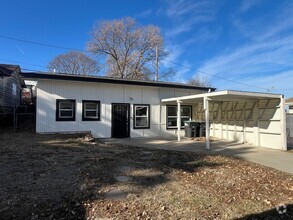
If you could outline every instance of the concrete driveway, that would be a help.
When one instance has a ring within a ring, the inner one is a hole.
[[[183,138],[181,142],[177,142],[177,140],[173,137],[166,138],[166,137],[151,138],[147,138],[137,138],[115,139],[103,139],[104,142],[109,143],[125,144],[126,145],[156,149],[172,150],[177,151],[185,151],[201,153],[210,154],[218,154],[240,158],[249,161],[253,162],[282,171],[293,174],[293,152],[285,152],[278,150],[269,149],[250,145],[246,144],[240,144],[232,142],[223,141],[219,141],[211,142],[211,148],[209,151],[205,149],[205,144],[201,142],[196,142],[187,138]]]

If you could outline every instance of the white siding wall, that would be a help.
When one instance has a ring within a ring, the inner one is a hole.
[[[232,102],[210,103],[210,116],[211,130],[210,134],[215,137],[235,141],[241,143],[247,143],[259,146],[276,149],[283,149],[283,145],[282,115],[283,113],[280,108],[280,99],[264,99],[245,102]],[[198,106],[197,118],[204,120],[201,104]]]
[[[287,113],[286,116],[286,120],[287,130],[288,134],[287,135],[292,138],[293,136],[293,113]]]
[[[163,136],[176,134],[176,130],[166,130],[166,105],[161,105],[160,100],[163,98],[169,98],[171,97],[202,93],[202,91],[182,89],[163,88],[144,86],[120,85],[113,84],[93,83],[69,81],[47,80],[38,80],[37,91],[37,117],[36,132],[41,133],[68,132],[91,132],[93,136],[102,138],[111,137],[111,103],[131,103],[130,113],[131,117],[130,132],[130,137],[155,136]],[[71,122],[59,121],[55,121],[56,109],[56,99],[76,99],[76,120]],[[150,129],[133,129],[133,104],[150,104]],[[82,100],[99,100],[101,104],[101,121],[82,121]],[[182,130],[182,135],[185,133]]]

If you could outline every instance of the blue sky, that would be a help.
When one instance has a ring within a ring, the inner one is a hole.
[[[162,62],[163,67],[174,66],[177,70],[176,81],[184,82],[201,71],[206,73],[210,76],[213,86],[220,90],[230,89],[280,93],[288,97],[293,96],[293,2],[289,0],[226,0],[221,1],[213,0],[150,0],[146,1],[128,0],[112,0],[102,1],[78,0],[74,1],[64,0],[37,1],[29,0],[1,0],[0,35],[48,44],[84,50],[87,42],[90,38],[89,34],[94,23],[102,19],[117,19],[128,16],[135,18],[141,24],[153,24],[159,26],[164,37],[166,49],[171,53],[168,58]],[[67,51],[61,49],[39,46],[5,39],[0,37],[0,63],[18,63],[22,68],[40,70],[45,71],[48,63],[53,57]]]

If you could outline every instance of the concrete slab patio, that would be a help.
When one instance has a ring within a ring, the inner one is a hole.
[[[145,138],[136,138],[114,139],[103,139],[104,142],[109,143],[114,143],[140,147],[144,147],[152,149],[159,149],[179,151],[185,151],[201,153],[212,154],[218,154],[240,158],[249,161],[263,165],[269,167],[292,174],[293,174],[293,153],[259,147],[254,146],[246,144],[241,144],[233,142],[223,141],[224,140],[219,141],[211,142],[211,149],[206,151],[204,142],[196,142],[190,139],[184,138],[179,142],[173,137],[164,138],[160,137],[156,138]]]

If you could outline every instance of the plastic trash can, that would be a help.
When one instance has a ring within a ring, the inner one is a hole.
[[[200,124],[199,133],[199,137],[205,137],[206,135],[206,129],[205,122],[201,122]]]
[[[198,137],[199,135],[199,130],[200,124],[199,122],[191,121],[186,121],[184,122],[185,124],[185,137]]]

